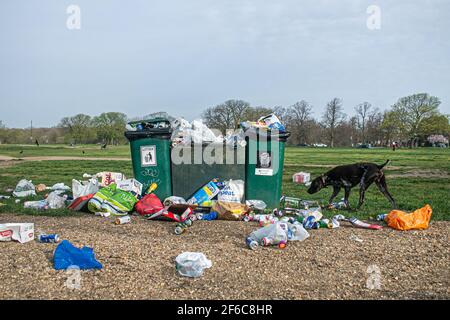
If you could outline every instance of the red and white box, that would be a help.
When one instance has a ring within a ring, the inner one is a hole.
[[[13,241],[17,241],[21,243],[25,243],[34,240],[34,223],[7,223],[5,224],[0,224],[0,242]]]
[[[293,182],[299,184],[305,184],[309,182],[310,182],[310,177],[311,179],[310,173],[302,172],[298,172],[300,173],[295,173],[293,176]]]

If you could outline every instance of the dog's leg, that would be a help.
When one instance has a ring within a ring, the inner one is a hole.
[[[375,182],[379,189],[383,194],[391,203],[392,206],[395,210],[397,207],[397,205],[391,194],[389,192],[387,188],[386,180],[384,175],[383,173],[379,180],[376,180]]]
[[[345,191],[344,202],[346,206],[347,209],[350,209],[349,198],[351,190],[351,188],[349,187],[345,187]]]
[[[329,200],[329,205],[331,205],[333,201],[339,193],[341,189],[341,187],[337,186],[333,186],[333,193]]]

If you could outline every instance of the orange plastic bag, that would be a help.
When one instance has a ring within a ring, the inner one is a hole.
[[[413,229],[422,230],[428,228],[432,213],[432,209],[430,205],[426,204],[423,208],[418,209],[411,213],[407,213],[399,210],[393,210],[386,216],[385,220],[389,227],[399,230],[415,230]]]

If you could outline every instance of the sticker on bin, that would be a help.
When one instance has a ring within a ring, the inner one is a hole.
[[[272,161],[272,160],[270,152],[259,152],[256,166],[255,175],[268,176],[273,176]]]
[[[141,165],[142,167],[155,166],[157,165],[156,156],[156,146],[142,146],[141,149]]]

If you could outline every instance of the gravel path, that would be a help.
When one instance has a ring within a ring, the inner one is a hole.
[[[115,226],[109,220],[87,214],[76,217],[36,217],[1,214],[0,222],[35,222],[36,233],[43,232],[56,233],[78,246],[86,245],[93,247],[98,259],[104,266],[104,270],[82,271],[81,289],[72,291],[64,285],[68,275],[65,271],[55,271],[52,266],[52,256],[55,245],[33,242],[22,244],[11,242],[0,243],[0,299],[381,299],[450,299],[449,278],[449,222],[433,222],[428,230],[422,231],[401,232],[386,228],[380,231],[364,230],[344,226],[333,230],[312,230],[310,238],[303,242],[289,243],[287,249],[263,248],[253,252],[244,245],[244,237],[257,227],[255,223],[218,221],[210,222],[196,222],[189,232],[180,236],[173,235],[174,223],[147,221],[134,217],[130,225]],[[202,251],[214,264],[201,278],[191,279],[178,276],[174,264],[174,258],[184,251]],[[369,290],[365,285],[369,276],[367,270],[370,265],[376,265],[381,271],[381,288]]]

